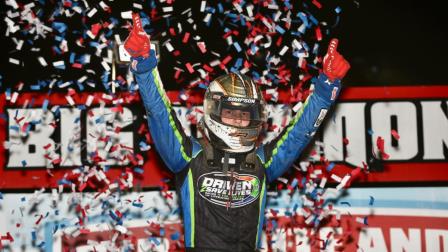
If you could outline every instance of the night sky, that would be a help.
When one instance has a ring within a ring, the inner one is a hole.
[[[341,51],[350,60],[352,68],[345,81],[346,85],[411,85],[448,84],[447,67],[448,52],[446,47],[448,40],[448,32],[444,10],[440,5],[440,1],[419,1],[413,0],[409,1],[401,0],[396,1],[377,0],[373,1],[360,1],[359,8],[352,4],[348,4],[348,8],[345,9],[345,15],[338,29],[341,42]]]
[[[373,85],[415,85],[448,84],[447,69],[448,52],[445,47],[448,40],[448,30],[445,26],[446,21],[444,17],[443,9],[438,1],[411,1],[401,0],[391,1],[383,0],[367,1],[338,1],[342,8],[341,21],[332,31],[331,35],[340,39],[339,51],[348,59],[352,66],[344,82],[346,86]],[[31,82],[46,74],[45,69],[28,64],[25,68],[11,65],[8,61],[9,55],[20,54],[20,52],[14,52],[14,45],[10,39],[2,38],[3,50],[1,55],[0,72],[3,78],[3,87],[15,84],[20,81]],[[165,71],[173,71],[166,67],[169,61],[165,61],[165,66],[160,68],[162,75],[173,75]],[[0,31],[4,37],[5,31],[5,22],[3,20]],[[332,1],[320,1],[324,4],[332,4]],[[186,1],[177,1],[178,4],[187,4]],[[36,58],[36,53],[28,55]],[[1,15],[5,15],[5,11],[0,11]],[[127,33],[123,28],[122,32]],[[168,89],[176,88],[175,86]]]

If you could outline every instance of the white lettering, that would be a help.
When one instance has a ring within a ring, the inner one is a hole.
[[[287,241],[286,236],[286,232],[283,230],[285,229],[275,229],[272,233],[271,241],[272,243],[272,249],[275,251],[287,251],[286,249]]]
[[[223,180],[215,179],[212,187],[221,188],[223,188],[224,181]]]
[[[365,252],[375,252],[379,251],[386,252],[388,251],[384,237],[381,228],[362,228],[364,229],[360,230],[359,235],[358,245],[360,249]]]
[[[328,240],[328,242],[325,248],[325,251],[327,252],[331,252],[335,251],[337,244],[337,240],[335,240],[335,233],[337,235],[342,233],[342,228],[336,228],[326,227],[320,229],[319,232],[320,239],[324,240]]]
[[[347,153],[346,162],[359,166],[362,166],[362,161],[366,161],[366,147],[365,136],[366,130],[364,113],[365,107],[365,103],[340,103],[335,110],[334,120],[329,120],[324,129],[323,138],[325,145],[325,157],[332,161],[344,161],[343,150],[344,147],[343,142],[343,125],[342,120],[345,119],[345,130],[346,136],[350,143],[346,147]]]
[[[439,251],[448,252],[448,230],[436,229],[427,229],[425,230],[426,244],[426,251]],[[442,251],[441,244],[443,248],[443,250]]]
[[[295,238],[295,243],[296,251],[306,252],[310,252],[311,250],[311,248],[309,242],[309,238],[307,234],[308,233],[308,229],[304,228],[293,228],[293,230]],[[292,234],[290,234],[291,230],[292,229],[287,229],[288,235],[288,236],[292,236]]]
[[[137,245],[135,249],[135,251],[139,252],[150,251],[158,251],[162,252],[169,251],[170,245],[170,241],[166,238],[160,237],[156,237],[158,243],[157,243],[152,240],[146,238],[138,239],[137,241]],[[90,251],[94,250],[92,247],[92,249],[88,251]]]
[[[374,133],[372,136],[372,141],[375,153],[379,153],[376,143],[378,137],[382,137],[384,140],[384,149],[386,153],[390,155],[389,160],[406,160],[411,159],[418,154],[418,134],[417,127],[416,108],[414,104],[410,102],[377,102],[372,105],[371,110],[371,117],[372,129]],[[392,117],[396,117],[397,125],[397,131],[400,136],[397,147],[392,146],[391,123]]]
[[[61,146],[61,153],[62,161],[61,166],[77,166],[82,165],[81,160],[81,137],[80,110],[72,108],[61,108],[60,111]]]
[[[103,108],[101,107],[92,109],[91,112],[95,116],[88,116],[87,125],[87,143],[88,161],[93,162],[91,154],[94,153],[103,160],[100,164],[113,165],[125,165],[129,163],[129,159],[125,158],[128,154],[132,155],[133,151],[132,149],[134,145],[133,140],[133,132],[120,132],[119,134],[115,132],[116,128],[123,128],[133,123],[132,112],[127,108],[123,108],[123,113],[114,112],[109,108]],[[113,145],[118,146],[114,151],[109,153],[110,150]]]
[[[444,156],[443,149],[443,145],[448,146],[448,118],[443,112],[441,108],[442,102],[436,101],[426,102],[422,102],[422,110],[424,149],[423,147],[424,153],[423,159],[444,159],[448,158]]]
[[[9,158],[7,166],[10,167],[47,167],[51,166],[51,160],[46,158],[45,159],[45,154],[54,151],[55,147],[55,143],[51,138],[51,136],[54,132],[54,127],[50,126],[50,123],[54,123],[54,117],[52,113],[48,112],[46,113],[41,109],[7,109],[9,120],[9,140],[10,144],[9,149]],[[32,127],[29,123],[29,129],[25,124],[31,122],[35,122]]]
[[[206,177],[205,179],[204,177],[204,180],[202,184],[203,187],[206,186],[208,187],[212,185],[214,180],[214,179]]]
[[[251,103],[255,103],[255,101],[256,100],[252,99],[237,97],[228,97],[227,101],[232,102],[236,102]]]
[[[250,181],[243,181],[242,190],[247,190],[248,188],[248,190],[252,189],[252,185]]]
[[[409,252],[417,252],[421,251],[421,246],[420,229],[410,228],[408,232],[409,233],[409,237],[407,237],[402,228],[391,228],[390,231],[391,248],[391,252],[400,252],[404,251]]]

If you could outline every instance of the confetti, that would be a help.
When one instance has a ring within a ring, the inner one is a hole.
[[[368,225],[368,217],[356,217],[356,222],[366,225]]]
[[[394,138],[394,139],[398,141],[400,138],[400,137],[397,131],[395,130],[391,130],[391,133]]]
[[[372,206],[373,205],[375,200],[373,196],[369,196],[370,198],[369,202],[369,206]]]
[[[385,154],[384,145],[384,139],[382,137],[378,136],[377,139],[376,144],[379,151],[381,155],[382,159],[386,160],[389,159],[389,156],[386,152]]]
[[[145,152],[151,148],[149,135],[145,126],[139,131],[138,148],[134,149],[114,143],[116,139],[104,137],[125,130],[114,124],[118,122],[92,112],[92,108],[102,101],[115,104],[114,113],[124,112],[117,92],[111,93],[114,88],[130,92],[129,97],[134,97],[138,87],[128,73],[111,78],[114,45],[126,39],[132,13],[113,1],[90,2],[86,1],[65,1],[50,7],[46,6],[44,1],[33,2],[25,7],[22,1],[7,1],[7,10],[11,15],[4,19],[14,48],[18,48],[25,54],[34,52],[29,48],[41,45],[48,46],[38,49],[53,53],[51,58],[41,53],[30,62],[16,54],[8,55],[10,64],[17,68],[32,65],[49,73],[44,79],[26,86],[38,91],[47,92],[61,91],[66,104],[60,104],[60,108],[68,107],[83,110],[99,129],[111,124],[111,130],[99,130],[92,135],[95,147],[89,157],[93,164],[68,172],[65,177],[57,180],[54,193],[62,193],[65,189],[84,193],[88,189],[95,190],[95,201],[105,196],[115,198],[119,202],[121,196],[114,196],[113,190],[124,190],[133,186],[133,176],[138,177],[144,174],[143,157],[133,152]],[[180,10],[170,1],[153,1],[144,4],[133,3],[132,8],[139,10],[146,32],[159,40],[160,49],[173,58],[172,75],[177,88],[185,89],[180,98],[188,102],[191,89],[206,89],[211,79],[228,71],[240,71],[248,75],[270,95],[270,102],[277,102],[280,89],[289,88],[294,112],[299,112],[308,93],[304,88],[318,71],[314,64],[319,61],[320,46],[331,32],[331,27],[322,24],[324,20],[316,20],[316,11],[322,11],[327,7],[316,0],[309,4],[293,4],[288,1],[270,2],[255,4],[250,1],[217,2],[202,0],[200,4]],[[334,163],[326,163],[320,170],[314,167],[314,160],[297,166],[297,172],[308,173],[314,177],[279,179],[285,188],[306,190],[306,203],[311,210],[305,222],[317,226],[326,214],[321,208],[327,180],[331,178],[343,185],[348,183],[349,175],[342,178],[330,174],[338,169]],[[114,202],[100,204],[113,222],[114,235],[111,240],[119,239],[117,235],[127,233],[125,227],[126,215],[124,209],[113,209]],[[104,144],[101,150],[108,150],[108,155],[124,152],[113,157],[123,161],[129,161],[129,168],[118,178],[109,178],[108,166],[103,165],[106,157],[100,153],[99,143]],[[54,156],[56,146],[51,145],[44,149],[51,163],[61,163],[62,158]],[[46,99],[41,108],[58,116],[61,111]],[[6,92],[7,99],[13,103],[20,97],[21,92],[14,88]],[[80,101],[78,93],[91,90],[99,91],[99,94],[91,95]],[[165,184],[161,189],[163,196],[169,201],[173,196]],[[13,18],[14,9],[28,8],[30,14],[25,16],[19,13]],[[35,232],[31,235],[36,246],[46,247]],[[128,205],[136,209],[142,208],[144,204],[137,200]],[[160,245],[160,238],[149,236],[148,240],[155,245]],[[29,133],[30,121],[25,128],[22,124],[15,129]],[[214,38],[200,32],[212,30],[218,35]],[[79,228],[73,236],[88,233],[88,229]],[[40,213],[36,218],[41,225],[46,215]],[[169,237],[173,240],[182,240],[178,232]],[[275,197],[279,193],[267,191],[267,195]],[[339,15],[336,20],[329,20],[330,25],[338,23]],[[333,11],[339,14],[342,10],[339,6]],[[274,221],[270,224],[275,228],[280,224]],[[82,213],[89,217],[84,205]],[[192,13],[200,13],[193,20]],[[287,215],[293,217],[294,213],[288,211]],[[199,56],[190,57],[190,52]],[[58,124],[54,122],[52,127],[57,128]],[[77,117],[76,123],[83,122]],[[294,212],[300,207],[297,203]],[[72,25],[80,22],[84,25]],[[83,149],[88,144],[82,143]],[[289,62],[285,58],[294,59]]]

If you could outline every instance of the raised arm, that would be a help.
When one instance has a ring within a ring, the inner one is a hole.
[[[191,159],[191,141],[185,134],[179,122],[168,98],[164,90],[157,68],[157,61],[155,51],[150,50],[150,41],[148,36],[142,27],[141,21],[138,14],[133,14],[133,28],[125,43],[125,49],[131,56],[131,70],[135,75],[139,88],[139,92],[145,108],[149,127],[156,149],[170,170],[174,172],[179,172],[187,166]]]
[[[303,150],[308,144],[318,129],[330,108],[335,101],[341,89],[341,81],[350,67],[349,63],[337,52],[338,41],[334,38],[330,43],[328,50],[323,63],[323,73],[321,73],[314,84],[314,91],[309,96],[302,107],[292,119],[290,123],[277,138],[264,146],[265,164],[268,181],[271,182],[280,176],[291,167],[292,163],[299,157]]]

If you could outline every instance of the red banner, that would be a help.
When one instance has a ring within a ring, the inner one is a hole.
[[[145,187],[164,186],[164,179],[171,176],[154,150],[149,147],[151,142],[143,116],[144,112],[138,96],[125,93],[113,97],[100,93],[72,93],[66,94],[23,93],[16,97],[0,96],[0,113],[4,116],[0,121],[0,170],[0,189],[34,189],[44,187],[53,188],[64,183],[64,179],[76,179],[76,174],[70,173],[74,169],[90,165],[99,159],[106,177],[111,181],[121,178],[125,172],[133,173],[136,184]],[[336,165],[336,173],[344,174],[361,165],[361,160],[370,166],[369,160],[378,159],[379,148],[377,141],[380,136],[386,146],[384,152],[389,158],[380,160],[381,169],[374,170],[360,180],[366,182],[421,182],[448,181],[447,164],[446,160],[447,150],[448,114],[447,110],[448,86],[395,86],[391,87],[350,87],[343,90],[334,117],[326,121],[333,121],[336,126],[328,126],[324,131],[323,142],[335,149],[340,149],[339,154],[326,147],[325,156]],[[125,134],[131,147],[123,143],[110,146],[108,136],[92,138],[86,127],[94,131],[95,125],[110,113],[120,113],[135,119],[123,120],[118,124],[111,122],[104,122],[104,127],[115,127],[113,137],[123,140]],[[108,162],[99,154],[103,148],[109,150],[119,149],[123,155],[115,155],[113,162]],[[202,101],[201,93],[188,93],[188,100],[193,105]],[[279,103],[292,101],[288,92],[279,91]],[[172,91],[167,94],[174,103],[179,101],[179,92]],[[41,165],[35,157],[39,153],[46,157],[45,165]],[[90,143],[104,141],[104,145],[89,150]],[[68,152],[77,153],[71,161],[65,156]],[[82,143],[77,147],[70,146],[71,141]],[[47,151],[47,146],[55,146],[54,151]],[[350,155],[356,158],[359,162],[350,160]],[[349,144],[342,143],[344,135]],[[76,129],[78,133],[70,135]],[[48,142],[45,146],[41,140]],[[102,115],[95,115],[101,111]],[[337,135],[337,139],[330,136]]]

